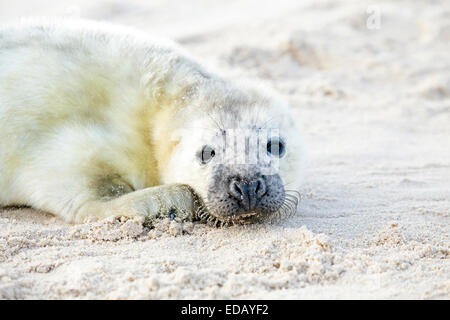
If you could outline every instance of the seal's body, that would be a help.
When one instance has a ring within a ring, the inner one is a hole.
[[[293,189],[297,186],[301,158],[298,139],[298,131],[287,108],[273,95],[247,85],[238,84],[209,73],[174,44],[130,29],[81,20],[67,20],[52,22],[27,22],[0,28],[0,205],[26,205],[58,215],[67,221],[80,222],[88,216],[98,217],[143,215],[149,217],[175,213],[185,218],[194,217],[199,204],[205,209],[200,216],[214,217],[218,221],[230,221],[235,218],[277,211],[287,206],[288,194],[284,187],[289,179]],[[249,133],[269,129],[279,130],[277,137],[259,146],[272,152],[272,146],[277,144],[279,161],[270,174],[263,174],[258,161],[241,170],[220,154],[218,145],[227,131],[246,129]]]

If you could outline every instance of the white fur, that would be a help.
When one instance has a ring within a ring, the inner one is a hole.
[[[118,212],[111,209],[116,203],[110,202],[107,207],[97,198],[98,181],[111,174],[116,174],[136,191],[162,184],[190,184],[201,196],[205,196],[209,169],[196,161],[196,151],[213,138],[212,133],[218,119],[227,127],[249,127],[262,124],[280,128],[287,142],[287,154],[280,163],[280,174],[293,190],[298,186],[302,159],[299,132],[285,104],[272,93],[258,89],[250,85],[230,82],[207,72],[176,45],[166,40],[156,38],[132,29],[89,21],[68,19],[53,21],[40,20],[28,21],[0,28],[0,205],[27,205],[56,214],[68,221],[81,221],[86,215],[108,216]],[[132,196],[133,192],[121,202],[130,202],[130,212],[135,209],[139,215],[145,196]],[[120,214],[128,215],[126,203],[121,203]],[[236,114],[240,114],[240,122],[236,123]]]

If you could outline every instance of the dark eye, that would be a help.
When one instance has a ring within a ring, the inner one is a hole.
[[[208,163],[215,155],[215,152],[213,148],[207,145],[205,145],[198,154],[198,157],[201,163],[204,164]]]
[[[279,138],[270,138],[267,143],[267,151],[269,155],[280,157],[284,156],[285,152],[285,145],[283,141]]]

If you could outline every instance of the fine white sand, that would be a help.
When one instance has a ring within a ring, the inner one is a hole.
[[[302,192],[303,198],[296,217],[274,224],[230,227],[217,230],[202,224],[178,226],[162,220],[154,230],[143,229],[140,219],[116,221],[111,219],[77,226],[65,224],[48,214],[26,209],[7,209],[0,212],[0,298],[7,299],[80,299],[251,298],[387,298],[450,299],[450,1],[320,1],[202,0],[190,1],[52,1],[0,0],[0,22],[26,15],[54,15],[73,14],[135,26],[179,41],[201,61],[228,76],[249,78],[272,85],[290,101],[304,130],[309,166]],[[380,15],[379,28],[367,28],[375,25],[378,11]]]

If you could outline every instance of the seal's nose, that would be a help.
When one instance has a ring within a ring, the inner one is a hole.
[[[243,181],[238,178],[233,178],[230,183],[229,187],[229,191],[232,196],[238,200],[245,210],[249,211],[254,209],[259,199],[261,199],[266,193],[266,186],[265,182],[263,178],[258,178],[248,182],[247,181]]]

